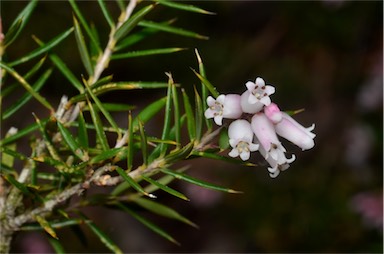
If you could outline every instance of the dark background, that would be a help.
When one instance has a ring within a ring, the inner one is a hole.
[[[192,161],[191,175],[239,190],[245,194],[225,194],[207,190],[183,183],[177,183],[172,186],[185,193],[192,201],[186,202],[158,193],[159,199],[199,225],[197,229],[143,212],[143,214],[165,229],[182,244],[177,246],[164,240],[127,215],[113,210],[89,208],[85,212],[126,252],[383,252],[382,208],[383,158],[383,109],[383,5],[382,1],[324,1],[304,2],[213,1],[191,3],[218,14],[209,16],[188,13],[160,7],[147,17],[161,22],[178,16],[175,25],[209,36],[211,40],[203,41],[166,34],[159,34],[132,47],[131,50],[166,47],[188,47],[189,50],[170,55],[136,58],[112,63],[106,73],[113,73],[115,80],[167,81],[164,72],[171,71],[176,82],[180,83],[190,92],[199,82],[189,68],[198,68],[193,49],[198,48],[205,64],[208,78],[221,93],[243,93],[246,82],[260,76],[277,88],[272,98],[284,110],[306,109],[296,117],[305,127],[315,123],[315,148],[304,152],[285,143],[290,152],[296,153],[297,158],[290,168],[276,179],[269,178],[265,165],[249,168],[203,159]],[[72,25],[71,9],[68,3],[60,1],[44,1],[39,4],[23,34],[7,52],[4,60],[17,58],[36,47],[30,35],[34,34],[46,42]],[[84,227],[88,242],[82,244],[71,231],[66,229],[58,232],[67,252],[105,252],[109,251]],[[43,233],[21,233],[15,239],[14,252],[51,252]],[[101,100],[143,105],[163,95],[165,91],[139,91],[107,94]],[[73,36],[54,50],[78,76],[84,73]],[[41,92],[56,106],[62,94],[72,95],[76,94],[56,70],[48,85]],[[96,2],[78,2],[84,13],[98,28],[102,42],[106,40],[108,29]],[[19,11],[25,6],[26,2],[2,1],[1,14],[5,31]],[[2,133],[10,126],[24,126],[34,121],[27,106],[22,113],[3,124]],[[33,110],[43,117],[49,113],[34,105]],[[117,15],[118,10],[112,1],[107,6]],[[154,124],[145,128],[154,132],[161,127]],[[26,64],[17,69],[22,73],[30,67]],[[262,162],[254,155],[250,161],[257,163]]]

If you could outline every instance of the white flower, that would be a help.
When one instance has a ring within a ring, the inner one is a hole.
[[[302,150],[306,150],[311,149],[314,145],[314,140],[315,134],[311,132],[314,128],[314,124],[307,128],[304,127],[287,114],[282,111],[282,121],[276,124],[275,127],[277,134],[286,139],[290,141],[301,148]]]
[[[274,126],[264,113],[257,113],[252,117],[251,128],[260,144],[260,151],[264,158],[268,161],[272,168],[269,168],[269,171],[277,177],[276,171],[283,168],[287,169],[287,165],[295,160],[295,156],[292,156],[289,160],[285,155],[286,149],[282,145],[277,136]]]
[[[208,108],[205,112],[205,116],[207,119],[214,118],[215,123],[218,125],[222,125],[222,119],[225,118],[232,119],[236,119],[240,117],[243,113],[241,109],[240,102],[240,95],[236,94],[230,94],[226,95],[219,95],[215,101],[214,97],[208,96],[207,101]]]
[[[256,151],[260,145],[252,143],[254,135],[252,131],[251,126],[249,122],[245,120],[240,119],[232,122],[229,126],[228,130],[229,142],[232,148],[233,148],[229,154],[229,156],[234,157],[240,156],[243,161],[250,159],[250,152]]]
[[[275,89],[274,87],[269,85],[265,85],[265,83],[263,79],[259,77],[258,77],[254,83],[250,81],[247,82],[246,85],[247,88],[250,93],[248,99],[249,104],[254,104],[258,102],[262,103],[264,105],[268,106],[271,102],[269,95],[275,93]]]
[[[263,109],[264,105],[264,104],[259,101],[255,103],[251,104],[249,101],[250,92],[247,89],[241,96],[241,107],[243,112],[245,113],[254,114],[261,111]]]

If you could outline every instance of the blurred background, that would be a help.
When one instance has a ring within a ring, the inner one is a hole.
[[[168,34],[158,34],[133,46],[132,50],[166,47],[186,47],[190,49],[176,54],[147,57],[113,62],[105,73],[114,73],[114,80],[168,81],[164,72],[171,71],[175,80],[191,92],[200,83],[189,68],[198,68],[193,49],[198,48],[206,68],[207,77],[221,93],[243,93],[246,82],[259,76],[277,88],[272,100],[283,110],[306,109],[294,117],[305,126],[316,124],[315,148],[304,152],[284,142],[290,153],[295,153],[297,158],[290,168],[274,180],[269,177],[265,164],[256,156],[251,157],[252,162],[262,164],[257,167],[243,167],[205,159],[191,161],[192,167],[188,172],[193,176],[245,192],[241,194],[228,194],[207,190],[181,182],[173,183],[173,187],[185,193],[192,201],[186,202],[158,192],[159,200],[175,209],[199,225],[198,229],[144,212],[143,214],[165,229],[179,241],[181,246],[169,243],[126,214],[104,208],[89,208],[84,211],[126,252],[372,252],[383,253],[383,26],[383,1],[326,1],[311,2],[269,1],[194,1],[190,3],[216,13],[216,15],[200,15],[160,7],[147,17],[153,20],[163,21],[178,17],[175,25],[207,35],[211,39],[202,41]],[[47,41],[72,25],[72,12],[69,4],[61,1],[44,1],[39,3],[21,38],[10,48],[4,59],[16,59],[35,47],[31,34]],[[67,252],[109,252],[85,227],[86,240],[79,240],[72,231],[65,229],[58,232]],[[19,233],[14,242],[14,252],[36,253],[52,252],[43,232]],[[120,102],[143,106],[166,93],[162,90],[107,94],[101,100]],[[84,72],[73,36],[54,50],[79,77]],[[76,94],[56,70],[49,84],[41,92],[56,106],[62,94],[72,95]],[[88,20],[93,21],[100,34],[100,39],[105,42],[108,31],[97,2],[78,2]],[[1,14],[5,31],[26,2],[4,1],[1,5]],[[10,126],[22,127],[34,122],[30,112],[31,107],[26,107],[23,113],[3,124],[2,133]],[[32,107],[42,118],[48,113],[37,105]],[[114,2],[108,2],[108,8],[117,15],[118,9]],[[154,123],[146,129],[155,132],[161,127]],[[122,125],[126,125],[126,115],[120,115]],[[29,68],[27,64],[18,69],[22,73]]]

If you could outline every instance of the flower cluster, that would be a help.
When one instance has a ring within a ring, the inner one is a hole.
[[[286,157],[286,151],[279,139],[278,135],[286,139],[299,147],[303,150],[311,149],[314,145],[314,140],[315,134],[311,132],[314,128],[314,124],[306,129],[286,113],[281,111],[275,103],[271,102],[270,95],[275,94],[275,88],[270,85],[266,85],[263,79],[258,77],[255,82],[248,81],[246,84],[247,89],[242,95],[234,94],[220,95],[215,99],[208,95],[207,102],[208,108],[205,112],[205,117],[209,119],[212,117],[217,125],[222,125],[223,118],[229,119],[233,119],[228,128],[229,143],[232,148],[228,156],[235,157],[239,156],[243,160],[249,160],[251,152],[259,151],[269,164],[268,170],[272,178],[277,177],[281,171],[285,171],[296,158],[294,154],[289,158]]]

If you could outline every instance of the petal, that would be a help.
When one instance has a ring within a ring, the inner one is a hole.
[[[215,117],[214,115],[214,120],[217,125],[221,126],[222,124],[223,117],[220,115],[216,115]]]
[[[249,81],[245,84],[247,88],[247,90],[249,90],[251,92],[255,89],[256,85],[256,84],[250,81]]]
[[[268,93],[266,94],[270,95],[275,93],[275,87],[268,85],[265,87],[265,93]]]
[[[250,152],[247,152],[245,151],[240,154],[240,158],[244,161],[248,160],[250,157]]]
[[[255,84],[259,86],[260,87],[261,86],[265,86],[265,82],[261,77],[257,77],[255,81]]]
[[[229,139],[229,145],[230,143],[231,147],[235,148],[233,147],[236,147],[239,141],[235,139]]]
[[[232,149],[231,152],[228,153],[229,156],[234,158],[240,155],[239,154],[239,153],[237,149]]]
[[[261,103],[267,106],[270,105],[271,101],[271,100],[269,96],[265,96],[261,98],[260,101]]]
[[[209,109],[206,110],[204,114],[207,119],[213,118],[214,116],[214,114],[215,112],[209,108]]]
[[[257,151],[259,149],[259,145],[257,144],[250,143],[249,146],[249,150],[253,152],[253,151]]]
[[[259,100],[255,97],[257,96],[255,96],[251,93],[250,92],[248,99],[248,103],[250,104],[254,104],[258,102]]]
[[[275,178],[280,174],[280,170],[278,170],[273,173],[271,173],[269,174],[271,178]]]
[[[224,105],[225,99],[226,96],[222,94],[218,96],[216,100],[217,102],[223,105]]]
[[[210,107],[214,105],[216,101],[212,96],[208,96],[207,99],[207,105]]]

